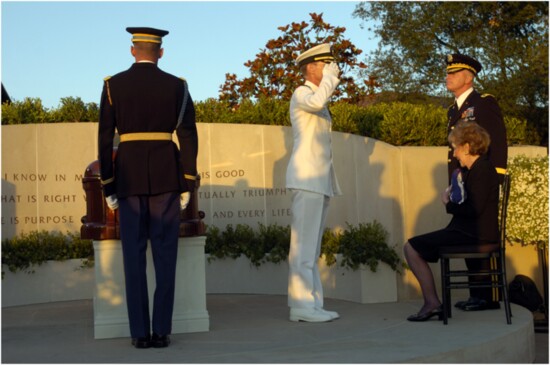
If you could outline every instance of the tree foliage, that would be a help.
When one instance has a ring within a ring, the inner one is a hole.
[[[43,106],[41,99],[37,98],[27,98],[22,101],[14,101],[9,103],[7,102],[2,105],[2,125],[17,124],[21,124],[44,123],[51,122],[51,117],[48,112],[47,108]]]
[[[67,97],[61,98],[61,103],[59,107],[50,109],[44,107],[40,98],[27,98],[22,101],[13,101],[2,104],[2,112],[1,125],[21,124],[44,123],[69,122],[97,122],[99,118],[99,106],[95,103],[85,103],[78,97]]]
[[[286,100],[290,100],[294,89],[301,83],[301,76],[295,61],[299,54],[311,47],[323,43],[330,43],[340,68],[343,72],[340,85],[335,94],[336,98],[353,102],[360,100],[376,83],[372,80],[364,80],[358,86],[351,74],[367,66],[358,60],[363,51],[356,48],[354,44],[344,37],[345,28],[332,26],[323,20],[323,14],[310,13],[311,21],[294,22],[277,28],[283,33],[277,39],[269,40],[256,56],[255,60],[249,60],[244,65],[250,70],[250,76],[240,79],[234,74],[227,73],[225,82],[220,88],[220,100],[228,102],[232,106],[238,105],[243,100],[264,97]]]
[[[548,117],[548,2],[365,2],[357,5],[353,15],[369,23],[374,22],[374,31],[380,38],[378,49],[370,56],[369,73],[380,80],[384,90],[405,93],[418,92],[441,96],[446,94],[444,79],[444,56],[449,53],[464,53],[477,58],[484,68],[477,78],[477,87],[482,91],[496,96],[505,114],[524,118],[537,127],[543,137],[547,137]]]

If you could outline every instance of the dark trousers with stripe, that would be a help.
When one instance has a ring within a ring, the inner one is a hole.
[[[146,271],[146,255],[148,240],[150,240],[156,280],[156,285],[154,295],[152,326],[153,332],[162,335],[170,334],[172,326],[172,317],[174,302],[175,282],[179,229],[179,214],[180,210],[179,193],[171,192],[152,196],[133,196],[119,199],[120,231],[123,253],[127,304],[130,330],[132,338],[145,337],[149,335],[151,327]]]

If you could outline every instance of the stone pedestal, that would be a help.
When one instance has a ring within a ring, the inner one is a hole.
[[[95,262],[95,276],[96,280],[93,300],[94,308],[94,335],[95,339],[126,337],[130,336],[126,302],[122,248],[120,240],[94,240]],[[205,274],[205,258],[204,249],[206,236],[196,236],[194,237],[179,237],[176,277],[176,287],[172,330],[172,334],[196,332],[204,332],[209,330],[209,317],[206,307]],[[150,246],[147,253],[147,274],[151,311],[155,284],[155,275]]]

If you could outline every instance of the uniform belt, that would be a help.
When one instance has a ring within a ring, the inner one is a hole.
[[[172,141],[172,134],[163,132],[141,132],[139,133],[127,133],[120,135],[120,142],[137,141],[146,141],[161,140]]]

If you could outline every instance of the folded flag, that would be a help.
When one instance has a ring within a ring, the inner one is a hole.
[[[466,192],[464,188],[464,184],[462,176],[462,171],[458,167],[452,174],[451,178],[450,201],[457,204],[461,204],[465,201],[466,197]]]

